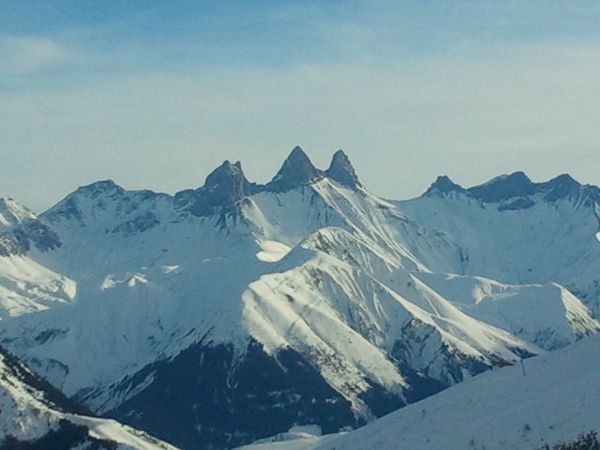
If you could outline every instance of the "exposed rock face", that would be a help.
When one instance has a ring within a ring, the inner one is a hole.
[[[91,411],[72,400],[34,372],[17,357],[0,345],[0,450],[86,449],[105,450],[114,450],[118,448],[126,448],[134,450],[176,450],[174,447],[144,433],[124,426],[116,422],[95,417]]]
[[[537,191],[536,186],[523,172],[516,172],[506,176],[498,177],[485,184],[468,189],[469,196],[485,202],[497,202],[516,197],[525,197],[533,194]]]
[[[265,186],[266,190],[274,192],[285,192],[290,190],[322,179],[324,175],[323,172],[315,167],[301,147],[297,146],[292,151],[272,181]]]
[[[203,186],[195,190],[188,190],[180,192],[176,194],[176,201],[185,207],[189,209],[191,213],[197,216],[208,216],[214,214],[217,210],[228,211],[247,196],[257,191],[256,185],[248,181],[243,172],[240,161],[232,164],[228,161],[224,161],[219,167],[209,174]]]
[[[540,200],[552,202],[569,198],[589,206],[600,202],[600,189],[594,186],[580,184],[568,174],[560,175],[546,182],[537,183],[532,181],[524,172],[517,172],[507,175],[502,175],[491,180],[486,183],[466,189],[454,183],[447,176],[440,176],[423,195],[427,196],[438,195],[445,195],[452,192],[460,192],[472,198],[485,203],[496,203],[498,211],[512,211],[532,208]]]
[[[455,183],[447,176],[439,176],[431,185],[425,193],[424,195],[429,196],[427,195],[446,194],[452,192],[463,192],[466,190],[459,185]]]
[[[325,173],[327,177],[347,187],[354,189],[361,186],[357,175],[354,168],[345,152],[342,150],[338,150],[333,156],[330,166]]]
[[[34,247],[41,251],[45,251],[59,247],[61,244],[57,235],[32,212],[12,199],[8,198],[0,198],[0,256],[18,255],[22,255],[26,253]]]
[[[267,355],[256,341],[250,341],[245,358],[236,362],[232,346],[196,344],[169,361],[158,362],[145,368],[133,377],[123,380],[120,387],[125,391],[151,375],[152,381],[148,387],[108,414],[131,425],[138,425],[185,449],[229,448],[248,443],[292,427],[296,423],[319,423],[325,432],[333,432],[347,426],[357,426],[357,420],[352,412],[350,403],[326,383],[321,376],[303,357],[292,350],[281,350],[276,358]],[[395,397],[386,410],[388,412],[399,406],[399,400]]]

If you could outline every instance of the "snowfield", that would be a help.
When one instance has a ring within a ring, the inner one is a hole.
[[[52,432],[62,432],[66,423],[83,427],[83,434],[79,441],[75,441],[79,449],[94,444],[104,445],[100,448],[114,448],[122,450],[176,450],[176,448],[133,428],[125,426],[113,420],[102,419],[69,412],[73,408],[63,396],[48,386],[12,355],[0,348],[0,448],[12,448],[5,440],[10,437],[22,442],[40,440]]]
[[[600,338],[591,337],[546,355],[524,360],[524,372],[520,365],[493,370],[452,387],[440,393],[390,414],[360,429],[347,433],[320,437],[310,433],[292,433],[271,438],[270,442],[242,447],[248,450],[361,450],[372,448],[382,450],[454,450],[471,449],[504,450],[508,449],[537,450],[545,444],[552,445],[575,440],[580,434],[600,429],[600,399]]]
[[[170,195],[144,191],[129,191],[108,180],[81,187],[39,216],[9,199],[0,203],[0,342],[38,373],[89,408],[188,448],[231,447],[284,431],[295,425],[319,425],[328,433],[360,425],[490,369],[517,363],[521,358],[544,354],[598,333],[600,306],[600,190],[563,176],[538,184],[518,172],[466,190],[441,176],[422,197],[405,201],[383,200],[363,188],[343,151],[335,154],[329,170],[316,169],[301,149],[295,148],[271,183],[259,186],[246,180],[240,164],[225,162],[208,176],[204,186]],[[157,415],[169,405],[178,405],[168,428]]]

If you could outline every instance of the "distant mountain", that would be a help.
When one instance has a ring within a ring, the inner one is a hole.
[[[45,224],[40,221],[36,215],[29,210],[10,198],[0,198],[0,256],[19,255],[24,254],[33,248],[43,251],[55,249],[61,245],[57,235],[50,230]]]
[[[597,363],[600,358],[600,338],[592,337],[552,353],[527,360],[522,367],[513,367],[494,370],[395,412],[351,433],[319,437],[311,430],[299,430],[273,437],[260,444],[244,447],[248,450],[361,450],[372,447],[382,450],[408,449],[431,450],[477,449],[500,450],[511,449],[534,450],[584,450],[598,448],[597,434],[600,429],[600,417],[598,413],[600,369]]]
[[[175,450],[175,448],[144,433],[122,425],[115,421],[92,417],[92,413],[81,407],[34,373],[16,357],[0,346],[0,450],[30,450],[42,449],[63,450],[88,448],[112,450],[118,449],[151,450]]]
[[[6,226],[12,231],[32,219],[51,234],[55,245],[38,245],[31,238],[29,247],[0,256],[0,343],[25,360],[35,371],[97,413],[113,417],[187,449],[232,447],[284,431],[295,425],[317,424],[326,432],[355,427],[482,372],[573,343],[600,330],[600,258],[598,189],[562,176],[545,183],[533,183],[523,173],[499,177],[481,186],[466,189],[441,176],[422,197],[406,201],[387,201],[366,191],[345,152],[335,152],[328,170],[317,169],[301,148],[295,147],[271,182],[261,186],[246,179],[240,163],[225,162],[208,176],[203,186],[171,195],[125,189],[108,180],[79,188],[40,216],[18,213]]]

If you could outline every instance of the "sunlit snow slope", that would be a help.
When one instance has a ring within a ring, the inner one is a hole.
[[[15,357],[0,347],[0,449],[52,448],[58,450],[92,448],[112,450],[120,449],[149,450],[175,450],[175,448],[144,433],[111,420],[92,417],[41,378],[36,375]]]
[[[600,430],[600,416],[597,411],[600,400],[600,338],[591,337],[552,353],[526,360],[523,368],[517,366],[494,370],[395,412],[351,433],[318,437],[307,433],[283,434],[265,443],[247,447],[248,450],[360,450],[374,448],[381,450],[450,450],[473,449],[503,450],[508,449],[535,450],[575,440],[581,434]]]
[[[512,364],[521,358],[560,348],[598,331],[600,260],[598,189],[564,177],[536,184],[521,174],[500,177],[485,185],[465,190],[444,177],[437,180],[422,198],[401,202],[387,201],[371,194],[361,184],[345,153],[338,151],[326,171],[315,168],[300,147],[295,148],[270,183],[261,186],[247,181],[239,163],[224,163],[208,176],[204,185],[172,196],[148,191],[128,191],[108,180],[81,187],[39,217],[12,201],[3,203],[0,268],[0,342],[58,387],[98,413],[109,415],[186,448],[231,447],[289,429],[292,425],[317,424],[327,432],[357,426],[491,368]]]

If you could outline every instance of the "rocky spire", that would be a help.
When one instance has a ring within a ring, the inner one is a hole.
[[[301,147],[296,146],[284,162],[281,168],[271,182],[266,185],[266,189],[275,192],[284,192],[295,188],[318,180],[323,177],[323,173],[315,167]]]
[[[347,187],[354,188],[361,186],[354,168],[345,152],[340,149],[334,153],[330,166],[325,173],[327,177]]]
[[[243,172],[240,161],[233,164],[228,161],[224,161],[220,166],[207,176],[203,190],[207,200],[212,206],[230,206],[242,199],[249,194],[250,185]]]
[[[219,208],[230,208],[247,196],[255,192],[256,185],[247,181],[240,162],[232,163],[226,160],[212,172],[207,177],[204,185],[196,190],[188,190],[179,192],[175,196],[176,204],[181,207],[189,209],[195,216],[208,216],[213,214]]]

